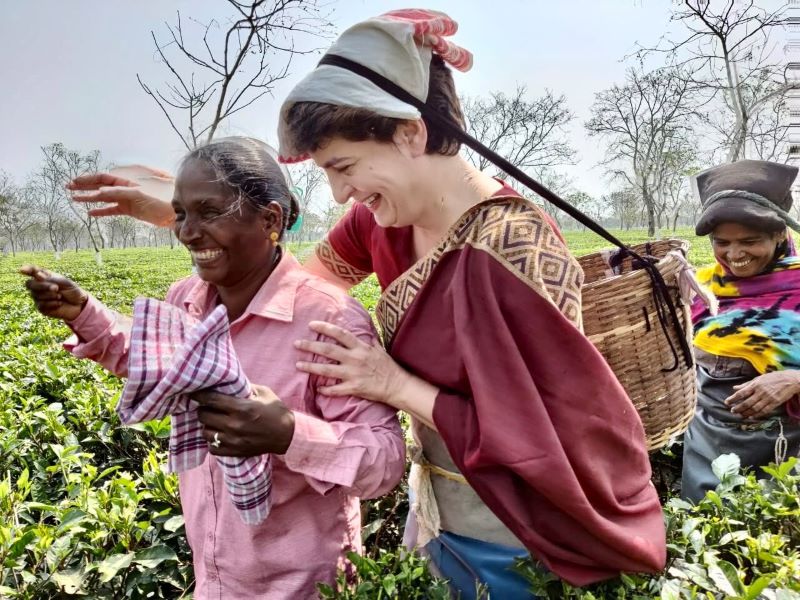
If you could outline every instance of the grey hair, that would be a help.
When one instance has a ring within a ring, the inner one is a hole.
[[[241,209],[242,202],[246,202],[255,208],[264,208],[274,201],[281,206],[283,213],[282,231],[292,227],[297,220],[299,213],[299,206],[297,200],[290,190],[288,182],[277,161],[273,158],[270,146],[254,138],[240,137],[227,137],[214,140],[191,151],[182,159],[181,167],[191,160],[200,160],[210,165],[218,180],[237,194],[237,200],[225,214],[230,214]]]

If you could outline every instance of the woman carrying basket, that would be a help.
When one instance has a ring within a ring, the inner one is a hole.
[[[771,462],[778,462],[800,451],[800,285],[800,262],[787,227],[800,230],[800,226],[788,213],[792,205],[791,187],[799,170],[793,166],[763,161],[745,160],[708,169],[695,177],[704,210],[696,226],[697,235],[709,234],[716,263],[699,271],[697,278],[713,292],[719,306],[712,310],[698,300],[693,307],[698,383],[698,408],[685,436],[682,493],[688,499],[698,501],[719,483],[710,465],[719,454],[736,453],[744,466],[756,469]]]
[[[493,598],[528,598],[524,580],[510,569],[516,558],[530,555],[569,583],[584,585],[628,571],[660,571],[666,555],[663,515],[650,476],[643,429],[635,409],[601,355],[581,332],[581,270],[552,221],[536,206],[499,181],[479,171],[458,155],[460,144],[451,128],[464,129],[463,117],[449,67],[468,70],[472,55],[443,38],[455,32],[457,24],[444,14],[425,10],[400,10],[360,23],[344,32],[323,59],[323,63],[298,84],[283,105],[279,132],[283,159],[290,162],[311,158],[326,171],[337,202],[355,202],[318,248],[307,267],[346,288],[375,273],[383,290],[377,313],[383,327],[385,347],[361,343],[347,331],[328,323],[311,323],[312,330],[337,340],[338,344],[297,342],[297,347],[337,362],[323,369],[312,363],[298,363],[299,369],[341,381],[322,391],[331,395],[356,394],[409,412],[418,446],[411,478],[412,509],[406,534],[408,541],[424,548],[437,569],[466,598],[474,597],[476,582],[486,584]],[[167,207],[137,201],[128,189],[93,193],[87,200],[119,202],[104,212],[130,214],[157,223],[168,219]],[[379,74],[437,114],[434,119],[354,71],[348,59]],[[78,181],[83,188],[96,180]]]

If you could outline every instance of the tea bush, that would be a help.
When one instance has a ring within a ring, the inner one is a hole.
[[[122,386],[119,380],[91,362],[72,359],[59,345],[70,333],[65,326],[37,315],[16,272],[21,263],[32,262],[70,276],[109,306],[128,313],[136,295],[162,298],[171,282],[190,273],[189,257],[184,249],[130,249],[106,251],[100,266],[89,252],[65,253],[60,261],[45,253],[0,258],[0,566],[0,597],[35,600],[51,598],[189,598],[193,581],[190,553],[185,541],[175,476],[163,473],[169,425],[167,420],[122,429],[113,409]],[[799,598],[798,473],[787,463],[775,469],[773,481],[758,482],[751,476],[730,475],[723,488],[694,508],[671,499],[665,509],[669,524],[670,562],[667,572],[657,577],[629,576],[588,589],[573,589],[523,564],[519,567],[539,593],[554,598],[759,598],[782,599]],[[447,598],[446,585],[430,576],[421,558],[398,551],[407,505],[402,485],[390,495],[363,504],[366,557],[351,556],[352,578],[341,575],[336,586],[320,589],[324,598]],[[659,490],[664,499],[674,496],[679,481],[680,445],[652,457]],[[566,232],[569,245],[578,253],[591,252],[603,245],[592,233]],[[372,312],[380,292],[372,277],[352,292]],[[694,263],[711,261],[706,239],[695,242],[690,258]],[[640,232],[624,232],[625,241],[639,241]],[[312,250],[308,245],[295,249],[301,258]],[[695,240],[683,230],[678,236]]]

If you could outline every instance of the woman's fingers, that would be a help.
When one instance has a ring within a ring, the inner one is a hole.
[[[295,347],[300,350],[319,355],[334,361],[341,362],[347,357],[347,351],[341,345],[325,342],[306,340],[296,340]]]
[[[362,343],[354,334],[340,327],[330,323],[322,321],[311,321],[309,324],[310,329],[316,333],[324,335],[333,339],[346,348],[351,349]]]
[[[218,456],[235,456],[231,446],[231,441],[228,434],[223,431],[218,430],[211,427],[204,427],[202,434],[204,439],[208,444],[208,449],[210,454]]]
[[[106,173],[94,173],[79,176],[70,181],[66,186],[68,190],[77,191],[83,191],[96,190],[101,187],[106,186],[116,186],[133,187],[137,184],[127,179],[116,176]]]
[[[128,202],[134,199],[141,197],[141,190],[136,186],[131,187],[121,186],[111,187],[103,186],[95,190],[89,191],[72,196],[73,201],[86,203],[91,202],[117,203]]]
[[[93,217],[121,216],[127,216],[127,213],[118,205],[114,205],[112,206],[107,206],[99,208],[94,208],[89,210],[88,214]]]
[[[198,420],[202,423],[204,427],[219,431],[223,431],[227,429],[227,424],[230,419],[229,415],[210,408],[200,407],[198,410]]]
[[[206,389],[191,393],[189,397],[203,407],[217,412],[224,413],[232,412],[238,399],[232,396]]]
[[[344,368],[340,365],[336,365],[324,363],[318,363],[302,361],[296,363],[297,369],[306,372],[310,374],[338,379],[342,379],[344,374]]]
[[[19,273],[27,276],[34,279],[32,280],[43,281],[51,277],[52,273],[45,269],[38,267],[35,265],[26,264],[19,268]]]
[[[27,280],[26,286],[35,301],[61,300],[62,298],[57,286],[43,282],[38,282],[34,280]]]
[[[753,386],[747,385],[741,387],[735,392],[732,394],[725,400],[725,404],[729,407],[739,403],[748,398],[754,393],[756,388]]]
[[[325,396],[337,397],[354,395],[354,387],[349,383],[342,382],[331,386],[317,386],[317,392]]]
[[[46,301],[36,301],[35,304],[37,310],[43,314],[46,314],[54,312],[62,308],[63,304],[60,300],[50,300]]]
[[[730,411],[745,417],[753,417],[768,413],[778,404],[776,400],[766,394],[761,393],[754,394],[734,406]]]
[[[49,272],[32,265],[25,265],[20,269],[20,273],[29,277],[24,284],[31,294],[35,302],[50,301],[62,300],[58,284],[51,279],[52,275]]]

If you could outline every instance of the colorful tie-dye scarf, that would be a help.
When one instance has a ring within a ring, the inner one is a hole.
[[[763,274],[745,278],[738,278],[727,273],[719,263],[698,270],[697,277],[719,300],[719,311],[713,316],[699,299],[692,306],[692,317],[695,328],[694,343],[696,347],[714,355],[746,359],[760,373],[786,369],[800,369],[800,260],[790,239],[785,253]]]

